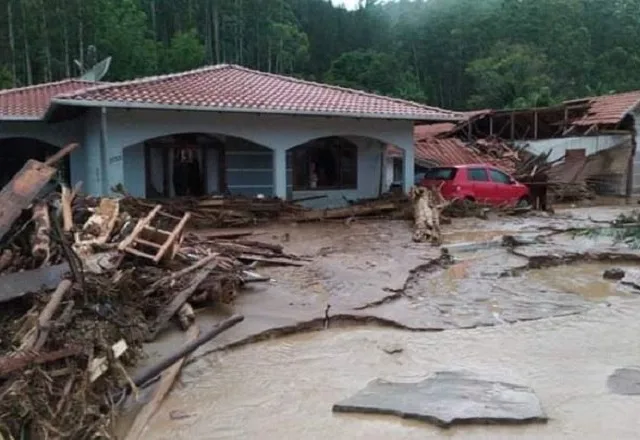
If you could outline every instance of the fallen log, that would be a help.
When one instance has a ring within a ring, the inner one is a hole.
[[[170,273],[170,274],[158,280],[153,283],[143,291],[143,296],[149,296],[159,288],[164,285],[166,285],[174,280],[194,271],[204,266],[216,258],[220,254],[216,253],[213,253],[209,255],[202,258],[190,266],[179,271]]]
[[[331,219],[342,219],[346,218],[373,215],[393,211],[397,209],[397,204],[393,202],[387,202],[377,203],[373,203],[360,205],[353,205],[348,207],[320,210],[304,211],[296,214],[295,219],[298,222],[304,222]]]
[[[77,355],[82,352],[82,347],[78,345],[73,345],[57,350],[48,352],[24,351],[5,356],[0,357],[0,377],[5,377],[15,372],[19,371],[32,364],[42,364],[59,360],[68,357]]]
[[[152,365],[135,375],[132,379],[133,384],[137,387],[142,387],[167,368],[181,358],[189,355],[201,346],[212,339],[216,336],[234,326],[244,320],[244,316],[240,315],[234,315],[223,321],[204,333],[196,340],[180,348],[180,349],[164,358],[157,363]]]
[[[162,311],[149,329],[147,341],[151,341],[155,339],[160,331],[164,329],[170,320],[195,292],[200,285],[217,265],[215,260],[206,265],[193,279],[189,286],[176,295],[172,300]]]
[[[32,240],[32,254],[37,263],[38,267],[46,266],[49,260],[51,252],[50,247],[50,240],[51,224],[49,214],[48,204],[45,202],[39,202],[34,205],[33,210],[32,218],[34,222],[35,228]]]
[[[283,257],[268,257],[260,255],[250,254],[241,254],[236,257],[240,260],[254,262],[262,262],[270,264],[279,265],[299,266],[303,266],[307,263],[301,261]]]
[[[442,210],[449,204],[438,197],[434,191],[424,187],[413,187],[410,192],[410,198],[413,204],[414,210],[414,225],[413,242],[430,242],[438,246],[442,241],[440,226],[440,217]]]
[[[59,307],[65,294],[68,292],[72,285],[70,280],[64,279],[58,286],[49,299],[47,304],[38,317],[36,328],[25,337],[21,346],[21,350],[34,350],[39,351],[44,345],[48,337],[51,326],[50,323],[55,313]]]
[[[134,422],[124,440],[137,440],[141,438],[144,430],[151,419],[156,413],[165,397],[173,385],[185,361],[185,356],[182,356],[162,373],[160,381],[157,386],[154,394],[150,402],[145,405],[135,418]],[[194,342],[197,338],[199,334],[199,327],[193,322],[187,330],[186,343],[187,345]]]

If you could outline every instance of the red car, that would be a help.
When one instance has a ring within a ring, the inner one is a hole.
[[[428,169],[420,182],[420,186],[431,187],[440,187],[444,198],[450,200],[456,199],[461,200],[467,200],[483,204],[498,206],[527,206],[529,202],[529,188],[497,168],[486,164],[473,164],[471,165],[460,165],[449,167],[440,167]]]

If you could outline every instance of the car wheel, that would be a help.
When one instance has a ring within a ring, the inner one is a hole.
[[[518,208],[526,208],[530,206],[529,198],[523,197],[518,202],[516,206]]]

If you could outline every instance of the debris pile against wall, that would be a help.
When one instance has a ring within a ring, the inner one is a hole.
[[[159,375],[166,381],[163,371],[212,337],[243,319],[239,316],[232,317],[212,329],[203,329],[202,335],[163,360],[138,374],[129,373],[141,357],[143,343],[154,339],[174,322],[194,336],[195,316],[191,305],[231,304],[246,284],[269,280],[252,271],[257,263],[304,265],[306,259],[286,253],[281,246],[249,240],[245,234],[228,234],[224,239],[195,235],[186,231],[192,215],[188,211],[175,216],[159,205],[148,207],[128,200],[83,198],[74,190],[64,187],[61,191],[37,196],[48,178],[28,179],[32,170],[48,173],[47,164],[29,163],[0,194],[0,300],[0,438],[110,438],[115,411],[126,397]]]

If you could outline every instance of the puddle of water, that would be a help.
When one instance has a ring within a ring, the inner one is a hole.
[[[579,295],[591,300],[599,300],[611,296],[622,296],[629,295],[629,289],[614,281],[604,279],[602,275],[605,270],[615,267],[619,267],[623,269],[627,267],[638,267],[629,265],[620,264],[594,263],[580,263],[569,265],[529,271],[523,274],[524,282],[533,283],[538,284],[559,292],[569,293]]]

